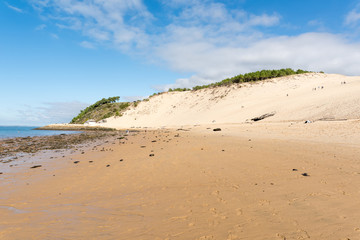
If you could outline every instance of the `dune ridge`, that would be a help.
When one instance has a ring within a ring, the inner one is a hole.
[[[358,92],[360,92],[360,77],[353,77],[336,74],[307,73],[303,74],[271,79],[259,82],[236,84],[213,88],[209,88],[196,91],[176,92],[169,92],[151,97],[148,101],[144,101],[124,112],[123,116],[108,118],[106,122],[99,125],[106,127],[122,128],[139,127],[175,127],[185,125],[221,123],[243,123],[264,114],[273,113],[274,115],[263,120],[267,122],[332,120],[359,119],[360,115]]]

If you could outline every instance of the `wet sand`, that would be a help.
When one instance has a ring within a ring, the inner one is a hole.
[[[178,130],[156,130],[133,133],[125,139],[114,139],[96,146],[88,146],[87,150],[66,155],[60,159],[49,159],[38,168],[25,165],[17,171],[0,175],[0,239],[282,239],[360,239],[360,212],[358,208],[360,196],[360,150],[356,133],[351,134],[353,127],[346,123],[328,123],[334,137],[330,138],[326,127],[316,125],[288,127],[289,123],[280,123],[276,125],[240,125],[219,126],[223,131],[213,131],[213,126],[191,126]]]
[[[69,134],[65,134],[46,136],[22,137],[0,139],[0,163],[8,163],[18,159],[22,156],[27,154],[29,156],[33,155],[39,151],[61,149],[75,149],[75,145],[78,149],[81,145],[92,143],[101,140],[104,142],[106,138],[123,136],[125,133],[125,131],[86,131],[81,133]],[[1,166],[0,171],[1,173]]]

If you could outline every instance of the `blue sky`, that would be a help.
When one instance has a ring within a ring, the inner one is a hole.
[[[356,0],[271,0],[208,1],[184,0],[152,1],[130,0],[12,0],[0,1],[0,81],[1,85],[0,106],[0,125],[40,125],[59,122],[67,122],[83,108],[104,97],[120,96],[122,101],[131,101],[171,87],[189,87],[221,80],[238,74],[257,70],[288,67],[350,75],[360,75],[360,37],[360,1]]]

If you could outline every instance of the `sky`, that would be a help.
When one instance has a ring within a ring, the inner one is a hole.
[[[47,124],[68,122],[82,109],[103,98],[120,96],[120,101],[133,101],[169,88],[186,87],[207,84],[243,73],[265,69],[291,68],[349,75],[360,75],[360,0],[231,0],[227,1],[197,0],[63,0],[0,0],[0,125],[22,125],[39,126]]]

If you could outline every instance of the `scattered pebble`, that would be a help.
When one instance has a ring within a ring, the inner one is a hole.
[[[79,161],[75,161],[72,163],[76,164],[80,162]]]
[[[106,167],[110,167],[110,165],[106,165]]]
[[[122,159],[118,160],[121,162],[124,160]]]
[[[311,176],[307,174],[307,173],[303,173],[300,175],[305,176]]]
[[[298,171],[298,169],[294,169],[296,168],[292,169],[292,171]]]
[[[221,128],[216,128],[214,129],[212,130],[214,131],[221,131]]]
[[[152,157],[155,155],[153,154],[148,155],[151,157]]]

